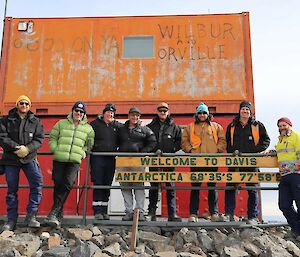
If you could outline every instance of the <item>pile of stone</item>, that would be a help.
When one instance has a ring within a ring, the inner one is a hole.
[[[241,257],[245,256],[276,257],[300,256],[300,244],[291,232],[288,227],[275,227],[263,229],[256,227],[239,229],[227,228],[209,229],[193,228],[182,228],[178,231],[170,228],[146,227],[141,227],[138,234],[139,238],[138,245],[132,253],[129,249],[131,232],[129,227],[105,227],[90,225],[85,226],[67,227],[59,229],[55,229],[48,227],[42,227],[34,231],[27,228],[18,228],[15,232],[5,231],[0,234],[0,257],[26,256],[39,257],[116,257],[120,256],[129,257],[146,257],[150,256],[169,257],[215,257],[220,256]]]

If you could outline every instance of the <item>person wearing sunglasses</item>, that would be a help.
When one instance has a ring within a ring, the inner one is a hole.
[[[159,154],[164,153],[175,153],[181,149],[181,129],[174,121],[170,115],[169,109],[169,105],[164,102],[160,102],[157,107],[157,115],[153,119],[151,123],[147,125],[154,133],[156,137],[157,142],[154,151]],[[150,217],[151,221],[156,221],[156,213],[158,198],[158,189],[159,183],[151,182],[151,187],[152,187],[149,191],[149,199],[148,214]],[[168,221],[179,222],[181,221],[181,218],[176,215],[176,191],[173,189],[168,189],[167,192]],[[175,168],[171,167],[162,169],[161,171],[174,172]],[[172,187],[176,184],[172,182],[167,182],[166,185]],[[150,168],[150,171],[158,171],[158,168]]]
[[[20,169],[22,169],[28,181],[30,187],[29,200],[27,207],[27,215],[25,219],[25,224],[29,227],[37,228],[40,227],[40,223],[35,219],[42,196],[42,192],[43,180],[41,171],[37,159],[37,151],[41,146],[44,139],[44,131],[42,123],[34,114],[31,110],[31,100],[26,95],[20,95],[16,101],[16,107],[10,110],[7,116],[0,119],[0,145],[3,149],[3,155],[0,164],[2,165],[8,187],[6,199],[7,209],[7,223],[3,226],[2,230],[15,230],[18,217],[18,201],[19,177]]]
[[[225,134],[223,129],[221,125],[215,122],[212,122],[212,115],[210,115],[208,107],[204,103],[200,103],[200,104],[196,109],[195,120],[186,127],[183,132],[182,137],[182,148],[184,152],[189,153],[221,153],[225,151],[226,147],[226,143]],[[201,185],[201,183],[191,183],[193,188],[190,193],[190,213],[189,222],[198,222],[199,198],[199,189],[198,189]],[[211,217],[210,217],[213,222],[221,221],[218,210],[218,194],[217,190],[212,189],[208,191],[208,207]],[[191,167],[191,172],[216,172],[218,168],[212,167]],[[207,187],[215,187],[217,183],[207,183]]]
[[[53,203],[50,213],[45,219],[45,223],[53,227],[59,227],[61,222],[64,203],[65,203],[75,181],[82,161],[86,156],[86,152],[92,148],[94,143],[94,130],[88,123],[86,112],[86,105],[81,101],[77,101],[73,106],[71,111],[67,117],[67,119],[63,119],[57,122],[50,133],[49,146],[54,155],[53,159],[52,178],[54,182]]]

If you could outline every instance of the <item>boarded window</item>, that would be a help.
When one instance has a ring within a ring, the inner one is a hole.
[[[132,37],[134,36],[130,37],[124,37],[123,42],[123,58],[154,58],[154,40],[153,36],[138,36]]]

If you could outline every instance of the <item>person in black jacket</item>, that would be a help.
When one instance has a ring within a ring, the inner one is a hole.
[[[30,189],[29,200],[27,207],[27,215],[25,221],[26,225],[30,227],[40,227],[40,223],[35,219],[42,196],[42,187],[43,183],[42,174],[37,159],[37,151],[41,146],[44,139],[44,130],[41,121],[30,111],[31,103],[30,99],[26,95],[21,95],[16,102],[16,107],[10,110],[8,116],[3,117],[0,121],[0,145],[3,149],[4,152],[0,163],[3,167],[5,173],[7,185],[8,187],[6,199],[7,209],[7,216],[8,220],[1,230],[13,230],[15,229],[18,217],[18,202],[19,174],[21,167],[24,172],[26,177],[28,180]]]
[[[163,102],[158,104],[157,109],[157,114],[152,121],[148,126],[154,133],[156,137],[157,142],[156,146],[154,150],[159,154],[163,152],[164,153],[174,153],[181,149],[181,128],[175,124],[173,120],[169,114],[169,107],[167,103]],[[151,188],[149,192],[149,200],[148,213],[152,221],[156,221],[156,213],[158,198],[158,186],[159,184],[155,182],[151,182]],[[168,221],[173,221],[180,222],[181,218],[176,215],[176,191],[173,189],[168,189],[167,192],[168,219]],[[161,169],[164,171],[174,172],[174,167]],[[172,187],[176,184],[173,182],[167,182],[166,185]],[[157,171],[157,168],[150,168],[150,171]]]
[[[95,137],[94,146],[91,152],[116,152],[118,149],[118,136],[117,138],[118,129],[123,125],[114,119],[116,109],[114,104],[109,103],[105,105],[102,113],[103,115],[99,116],[90,124],[93,128],[95,132]],[[91,178],[94,185],[106,185],[110,186],[113,180],[115,169],[115,156],[103,156],[91,155],[90,161],[91,167]],[[110,195],[110,189],[93,189],[93,200],[92,204],[94,212],[95,219],[100,220],[108,220],[109,218],[107,211],[108,211],[108,203]]]
[[[237,151],[240,153],[259,153],[265,151],[268,147],[270,143],[270,139],[264,126],[262,123],[254,119],[252,115],[252,103],[244,101],[240,103],[239,115],[228,125],[226,133],[227,148],[227,152],[230,153]],[[258,208],[258,194],[257,190],[248,190],[248,223],[253,225],[257,224]],[[234,221],[234,212],[236,204],[235,196],[236,190],[225,190],[225,221]],[[242,172],[257,172],[260,170],[257,168],[239,168],[238,170]],[[228,182],[228,186],[236,186],[236,185]],[[248,186],[255,186],[256,184],[249,183]],[[236,170],[231,168],[229,171],[234,171]]]
[[[140,117],[141,113],[139,109],[133,106],[129,111],[128,119],[125,123],[124,126],[120,128],[119,133],[120,148],[119,149],[120,152],[133,152],[148,153],[153,152],[156,145],[156,139],[154,134],[150,128],[146,126],[141,125]],[[133,219],[133,198],[132,189],[121,189],[124,199],[125,211],[126,215],[121,219],[124,221],[129,221]],[[146,219],[144,215],[145,191],[144,189],[134,189],[135,198],[136,206],[139,210],[139,221],[145,221]],[[145,184],[142,182],[136,182],[132,183],[128,182],[122,182],[120,186],[133,187],[138,186],[142,186]],[[124,169],[127,171],[135,171],[142,170],[139,168],[128,167]]]

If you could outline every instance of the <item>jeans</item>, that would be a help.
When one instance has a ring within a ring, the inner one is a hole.
[[[292,231],[298,235],[300,235],[300,212],[299,214],[300,208],[300,174],[291,174],[283,176],[282,175],[281,180],[279,186],[279,198],[278,202],[279,208],[282,212],[291,228]],[[295,201],[297,209],[296,211],[294,207],[293,202]]]
[[[27,179],[30,187],[29,200],[27,207],[27,213],[35,213],[38,211],[38,207],[42,198],[42,193],[43,179],[41,171],[38,163],[36,160],[32,160],[32,161],[28,163],[21,166],[7,166],[9,165],[4,166],[5,174],[8,188],[7,193],[6,199],[7,209],[7,216],[9,220],[17,221],[18,217],[18,194],[17,194],[19,187],[19,175],[21,167]]]

